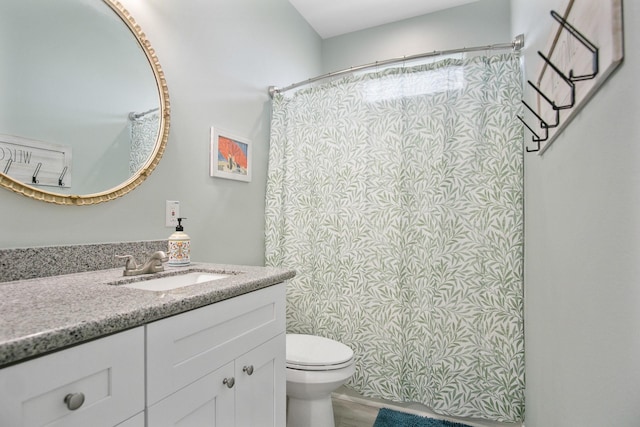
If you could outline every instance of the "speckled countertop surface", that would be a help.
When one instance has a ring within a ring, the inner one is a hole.
[[[151,275],[122,277],[122,268],[0,283],[0,367],[15,363],[106,335],[149,323],[156,320],[223,300],[285,281],[296,274],[293,270],[276,268],[193,263],[187,267],[166,267],[164,272]],[[166,291],[159,292],[127,288],[109,283],[123,283],[162,276],[179,274],[190,271],[207,271],[230,274],[227,278]]]

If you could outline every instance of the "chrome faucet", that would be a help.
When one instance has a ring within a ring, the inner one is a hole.
[[[116,255],[116,258],[126,259],[125,267],[123,273],[124,276],[131,276],[143,274],[151,274],[164,271],[164,262],[168,261],[168,257],[164,251],[156,251],[151,256],[142,266],[138,266],[133,255]]]

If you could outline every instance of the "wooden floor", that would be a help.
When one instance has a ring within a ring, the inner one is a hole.
[[[378,408],[349,401],[342,399],[333,399],[334,416],[335,422],[335,427],[372,427],[378,414]]]
[[[372,427],[378,414],[379,408],[384,407],[417,415],[426,417],[443,419],[468,425],[471,427],[522,427],[522,423],[502,423],[485,420],[453,417],[444,417],[436,414],[426,407],[422,405],[413,403],[398,403],[375,399],[364,398],[344,385],[333,393],[332,398],[334,413],[335,427]]]

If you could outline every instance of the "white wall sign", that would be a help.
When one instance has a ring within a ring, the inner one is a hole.
[[[71,147],[7,135],[0,135],[0,171],[16,180],[30,185],[62,187],[67,188],[71,186]]]

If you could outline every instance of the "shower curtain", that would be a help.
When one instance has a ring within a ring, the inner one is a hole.
[[[132,176],[139,171],[149,159],[155,147],[160,123],[160,116],[158,112],[153,112],[134,119],[130,121],[130,139],[131,143],[129,165],[129,171]]]
[[[296,269],[297,275],[287,285],[287,332],[321,335],[343,342],[355,350],[356,372],[348,385],[366,396],[425,404],[440,414],[506,421],[521,421],[524,407],[523,286],[523,180],[522,129],[516,117],[520,110],[521,88],[519,60],[515,53],[462,59],[447,59],[436,63],[409,68],[401,67],[358,76],[353,75],[285,97],[279,94],[274,97],[266,204],[266,264]]]

